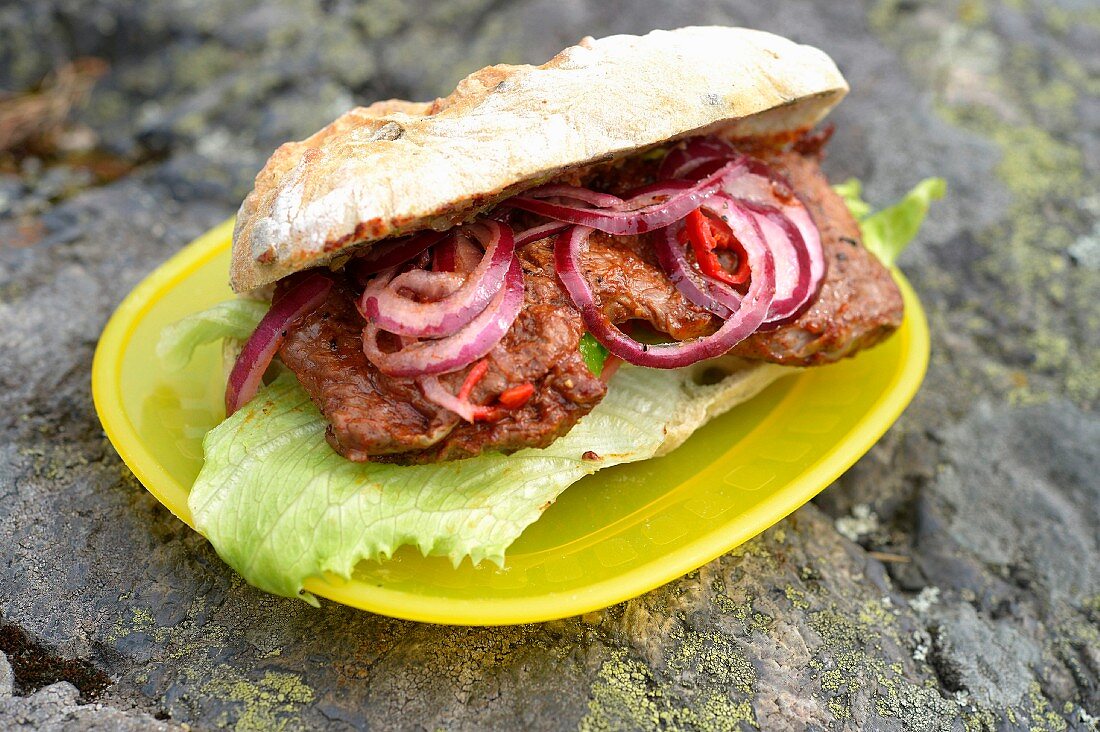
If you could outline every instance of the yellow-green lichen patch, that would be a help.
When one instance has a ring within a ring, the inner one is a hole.
[[[955,702],[942,698],[934,687],[918,683],[907,676],[901,663],[888,663],[877,639],[887,637],[893,642],[899,642],[895,630],[874,617],[852,619],[833,607],[810,613],[809,624],[820,638],[821,644],[808,665],[815,674],[830,713],[837,721],[853,718],[853,700],[857,694],[869,695],[873,711],[880,716],[905,720],[906,729],[927,730],[951,729],[952,720],[958,718],[961,710]]]
[[[806,592],[791,586],[787,586],[783,591],[792,608],[802,610],[810,608],[810,604],[806,599]]]
[[[751,703],[747,700],[734,701],[722,694],[715,692],[705,697],[697,709],[683,709],[679,715],[679,720],[684,728],[723,732],[735,732],[746,727],[758,728]]]
[[[659,690],[651,690],[652,677],[647,667],[638,661],[628,658],[624,650],[615,650],[607,661],[602,664],[591,692],[587,715],[582,719],[579,729],[585,732],[603,732],[607,730],[630,729],[653,729],[661,724],[662,715]]]
[[[868,625],[875,625],[882,626],[894,624],[896,620],[895,615],[888,608],[891,606],[887,604],[890,598],[882,598],[878,599],[869,599],[865,600],[857,615],[860,623]]]
[[[153,612],[146,608],[134,606],[130,610],[130,616],[118,618],[108,638],[116,644],[125,646],[131,636],[152,640],[162,651],[164,660],[176,666],[182,684],[197,691],[190,692],[191,702],[219,710],[216,714],[219,725],[244,732],[301,727],[300,711],[314,699],[314,691],[295,673],[267,670],[257,679],[249,678],[239,666],[211,661],[210,648],[225,648],[230,643],[229,630],[222,625],[211,623],[198,627],[190,619],[169,627],[159,625]],[[205,611],[206,599],[196,596],[189,609],[188,618],[197,617]],[[148,681],[148,674],[138,673],[134,680],[141,684]],[[267,657],[278,655],[280,649],[274,648],[264,652]]]
[[[304,684],[298,675],[286,672],[267,671],[258,681],[252,681],[240,675],[238,671],[227,666],[217,666],[210,680],[201,687],[201,693],[212,695],[236,708],[236,715],[229,711],[223,712],[221,722],[240,732],[276,731],[301,725],[291,724],[295,710],[313,700],[314,694],[311,688]]]
[[[1064,732],[1067,728],[1067,724],[1064,718],[1053,709],[1037,682],[1031,682],[1026,701],[1026,707],[1022,712],[1028,717],[1028,727],[1031,732]]]
[[[873,28],[899,50],[911,73],[932,91],[934,108],[946,121],[994,143],[999,153],[993,184],[1002,186],[1011,198],[999,221],[972,233],[978,255],[973,272],[985,282],[982,299],[970,299],[965,306],[982,321],[966,331],[986,346],[993,358],[956,360],[953,364],[963,379],[981,383],[1016,404],[1031,404],[1062,394],[1085,406],[1100,398],[1100,348],[1092,335],[1100,331],[1100,316],[1093,294],[1100,289],[1100,271],[1072,263],[1071,247],[1087,235],[1092,217],[1081,203],[1090,188],[1079,143],[1083,96],[1097,94],[1100,83],[1065,44],[1043,43],[1018,34],[1007,40],[992,19],[1022,12],[998,7],[1005,3],[960,3],[954,15],[947,6],[910,13],[896,0],[877,3],[868,15]],[[1093,23],[1096,15],[1034,2],[1017,21],[1063,31],[1074,26]],[[965,283],[933,275],[927,284],[948,292]],[[972,276],[968,273],[953,271],[954,278]]]
[[[686,703],[675,696],[665,693],[644,664],[627,656],[624,650],[615,650],[601,666],[592,689],[587,713],[579,725],[581,732],[607,732],[614,730],[662,729],[671,731],[701,729],[729,732],[746,728],[758,728],[749,700],[733,700],[719,689],[705,689]]]
[[[630,634],[630,650],[615,647],[600,665],[590,692],[587,713],[580,726],[586,730],[640,729],[737,730],[756,726],[752,702],[758,675],[742,641],[752,626],[751,602],[725,595],[728,558],[703,567],[694,578],[677,582],[624,605],[622,615],[606,623],[603,630],[614,633],[618,627]],[[682,591],[680,586],[691,584],[691,590]],[[721,619],[716,624],[707,618]]]
[[[679,673],[689,672],[703,683],[714,683],[723,688],[730,688],[744,694],[751,694],[756,678],[756,670],[734,641],[718,632],[709,630],[699,632],[676,627],[670,637],[675,645],[667,660],[668,668]]]
[[[967,732],[992,732],[996,727],[996,717],[989,709],[976,709],[964,713],[963,718],[964,726]]]

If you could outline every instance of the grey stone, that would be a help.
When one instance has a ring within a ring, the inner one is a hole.
[[[40,732],[140,732],[145,731],[164,732],[171,729],[181,729],[178,725],[171,725],[139,712],[125,711],[97,704],[83,705],[78,704],[79,691],[68,682],[59,682],[43,688],[26,697],[11,697],[4,699],[0,694],[0,727],[11,732],[29,731]]]
[[[128,176],[99,188],[73,168],[27,161],[21,177],[0,177],[0,518],[0,666],[0,729],[238,728],[243,729],[1089,729],[1100,708],[1100,421],[1095,412],[1100,390],[1100,273],[1093,261],[1097,203],[1087,188],[1100,172],[1095,76],[1100,67],[1100,26],[1085,4],[834,2],[768,4],[734,0],[707,3],[507,1],[146,2],[46,0],[0,7],[0,89],[31,89],[59,60],[90,54],[106,59],[111,69],[73,118],[104,151],[136,166]],[[900,264],[926,304],[934,351],[926,384],[905,413],[872,451],[813,502],[755,540],[653,593],[581,618],[510,628],[451,628],[404,623],[324,602],[321,609],[256,592],[225,567],[204,541],[161,508],[124,467],[99,428],[89,394],[89,368],[98,332],[127,290],[185,243],[233,213],[259,167],[279,142],[305,136],[349,105],[394,96],[426,100],[446,92],[467,72],[492,62],[539,62],[581,37],[695,23],[760,26],[820,46],[835,57],[853,86],[837,113],[827,169],[834,180],[858,175],[871,202],[885,205],[927,174],[947,177],[949,193]]]
[[[4,653],[0,650],[0,700],[11,697],[13,692],[14,677],[12,669]]]

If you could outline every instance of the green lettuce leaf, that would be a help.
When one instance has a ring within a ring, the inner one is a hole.
[[[946,182],[941,178],[929,178],[920,182],[895,204],[872,214],[872,207],[862,199],[862,186],[858,180],[851,179],[833,188],[841,196],[860,225],[864,245],[887,266],[892,265],[904,249],[917,234],[932,201],[942,198],[946,192]]]
[[[304,579],[330,572],[347,578],[361,559],[385,560],[401,545],[415,545],[425,555],[448,556],[456,566],[467,556],[476,564],[485,558],[501,566],[506,548],[571,484],[603,467],[647,458],[671,447],[669,435],[687,435],[715,409],[719,398],[730,400],[730,381],[713,387],[694,384],[689,369],[674,371],[623,368],[605,400],[566,435],[547,448],[522,450],[509,456],[493,453],[462,461],[417,466],[353,463],[336,454],[325,441],[326,422],[290,373],[280,377],[242,409],[209,433],[204,440],[205,463],[188,497],[196,527],[210,540],[222,558],[255,586],[280,595],[301,597],[315,605],[317,599],[302,590]],[[765,364],[727,377],[740,380],[738,402],[751,397],[787,369]],[[589,450],[602,457],[596,461],[581,458]]]
[[[229,338],[243,341],[247,339],[270,307],[268,303],[244,299],[236,299],[217,304],[200,312],[188,316],[163,329],[155,351],[159,359],[169,371],[182,370],[190,360],[195,349],[199,346]]]

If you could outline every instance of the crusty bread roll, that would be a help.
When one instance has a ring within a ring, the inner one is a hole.
[[[726,27],[692,27],[637,36],[619,35],[596,40],[587,38],[540,66],[491,66],[466,77],[451,95],[428,104],[391,100],[352,110],[306,140],[281,145],[260,173],[238,214],[230,279],[235,291],[248,292],[304,268],[331,262],[352,248],[417,229],[447,228],[502,199],[558,175],[699,132],[719,130],[738,137],[808,129],[824,117],[849,89],[832,60],[821,51],[765,32]]]

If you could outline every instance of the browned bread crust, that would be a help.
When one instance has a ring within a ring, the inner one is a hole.
[[[282,144],[256,178],[255,187],[242,204],[235,229],[231,281],[236,292],[248,292],[304,268],[336,261],[351,248],[417,229],[449,227],[505,197],[563,173],[692,134],[720,129],[735,136],[766,135],[807,128],[818,122],[847,93],[847,84],[831,59],[821,51],[762,31],[720,27],[693,27],[638,36],[623,35],[584,40],[540,66],[491,66],[469,75],[450,96],[428,104],[391,100],[352,110],[304,141]]]

